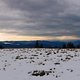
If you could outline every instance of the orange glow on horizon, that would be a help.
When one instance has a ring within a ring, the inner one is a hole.
[[[33,40],[71,40],[69,39],[73,40],[80,39],[80,38],[79,38],[75,36],[52,36],[54,37],[50,36],[52,37],[42,36],[23,36],[11,34],[5,33],[0,33],[0,41],[21,41],[22,40],[26,41]]]

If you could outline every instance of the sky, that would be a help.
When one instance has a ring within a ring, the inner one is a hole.
[[[7,41],[14,40],[75,40],[80,39],[80,0],[0,0],[0,40],[2,41],[9,40]]]

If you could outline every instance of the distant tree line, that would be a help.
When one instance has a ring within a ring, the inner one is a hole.
[[[52,45],[55,47],[49,46],[47,48],[80,48],[80,44],[79,44],[75,46],[72,42],[68,42],[66,43],[65,43],[61,46],[63,47],[59,47],[56,45],[57,46]],[[46,48],[42,45],[44,44],[39,43],[39,41],[36,41],[35,46],[35,48]]]
[[[36,41],[35,48],[43,48],[43,45],[38,43],[40,42],[38,41]]]
[[[2,43],[0,41],[0,49],[3,49],[4,47]]]
[[[32,48],[80,48],[80,44],[75,44],[72,42],[67,42],[61,45],[62,46],[58,45],[55,45],[55,46],[50,43],[50,46],[49,44],[47,45],[46,45],[42,42],[37,40],[36,42],[35,40],[35,43],[33,47]],[[0,42],[0,49],[7,48],[8,48],[7,45],[3,44],[5,43]],[[17,47],[13,47],[11,44],[9,48],[13,48],[11,47],[15,48],[19,48]],[[26,46],[25,48],[27,48]],[[30,48],[32,47],[28,47]],[[23,48],[23,47],[22,46],[22,48]]]
[[[74,44],[71,42],[67,42],[69,43],[63,44],[63,47],[61,48],[75,48]]]
[[[80,44],[79,44],[75,46],[72,42],[70,42],[63,44],[63,47],[61,48],[80,48]]]

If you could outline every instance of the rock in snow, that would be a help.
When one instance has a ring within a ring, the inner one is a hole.
[[[42,48],[44,49],[39,49],[33,48],[35,49],[0,49],[0,79],[3,80],[79,80],[80,78],[80,49],[48,49]]]

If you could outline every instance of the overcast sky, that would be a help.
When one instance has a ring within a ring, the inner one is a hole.
[[[51,40],[58,40],[75,39],[80,39],[80,0],[0,0],[0,36],[1,40],[35,40],[40,39],[40,40],[44,39]]]

